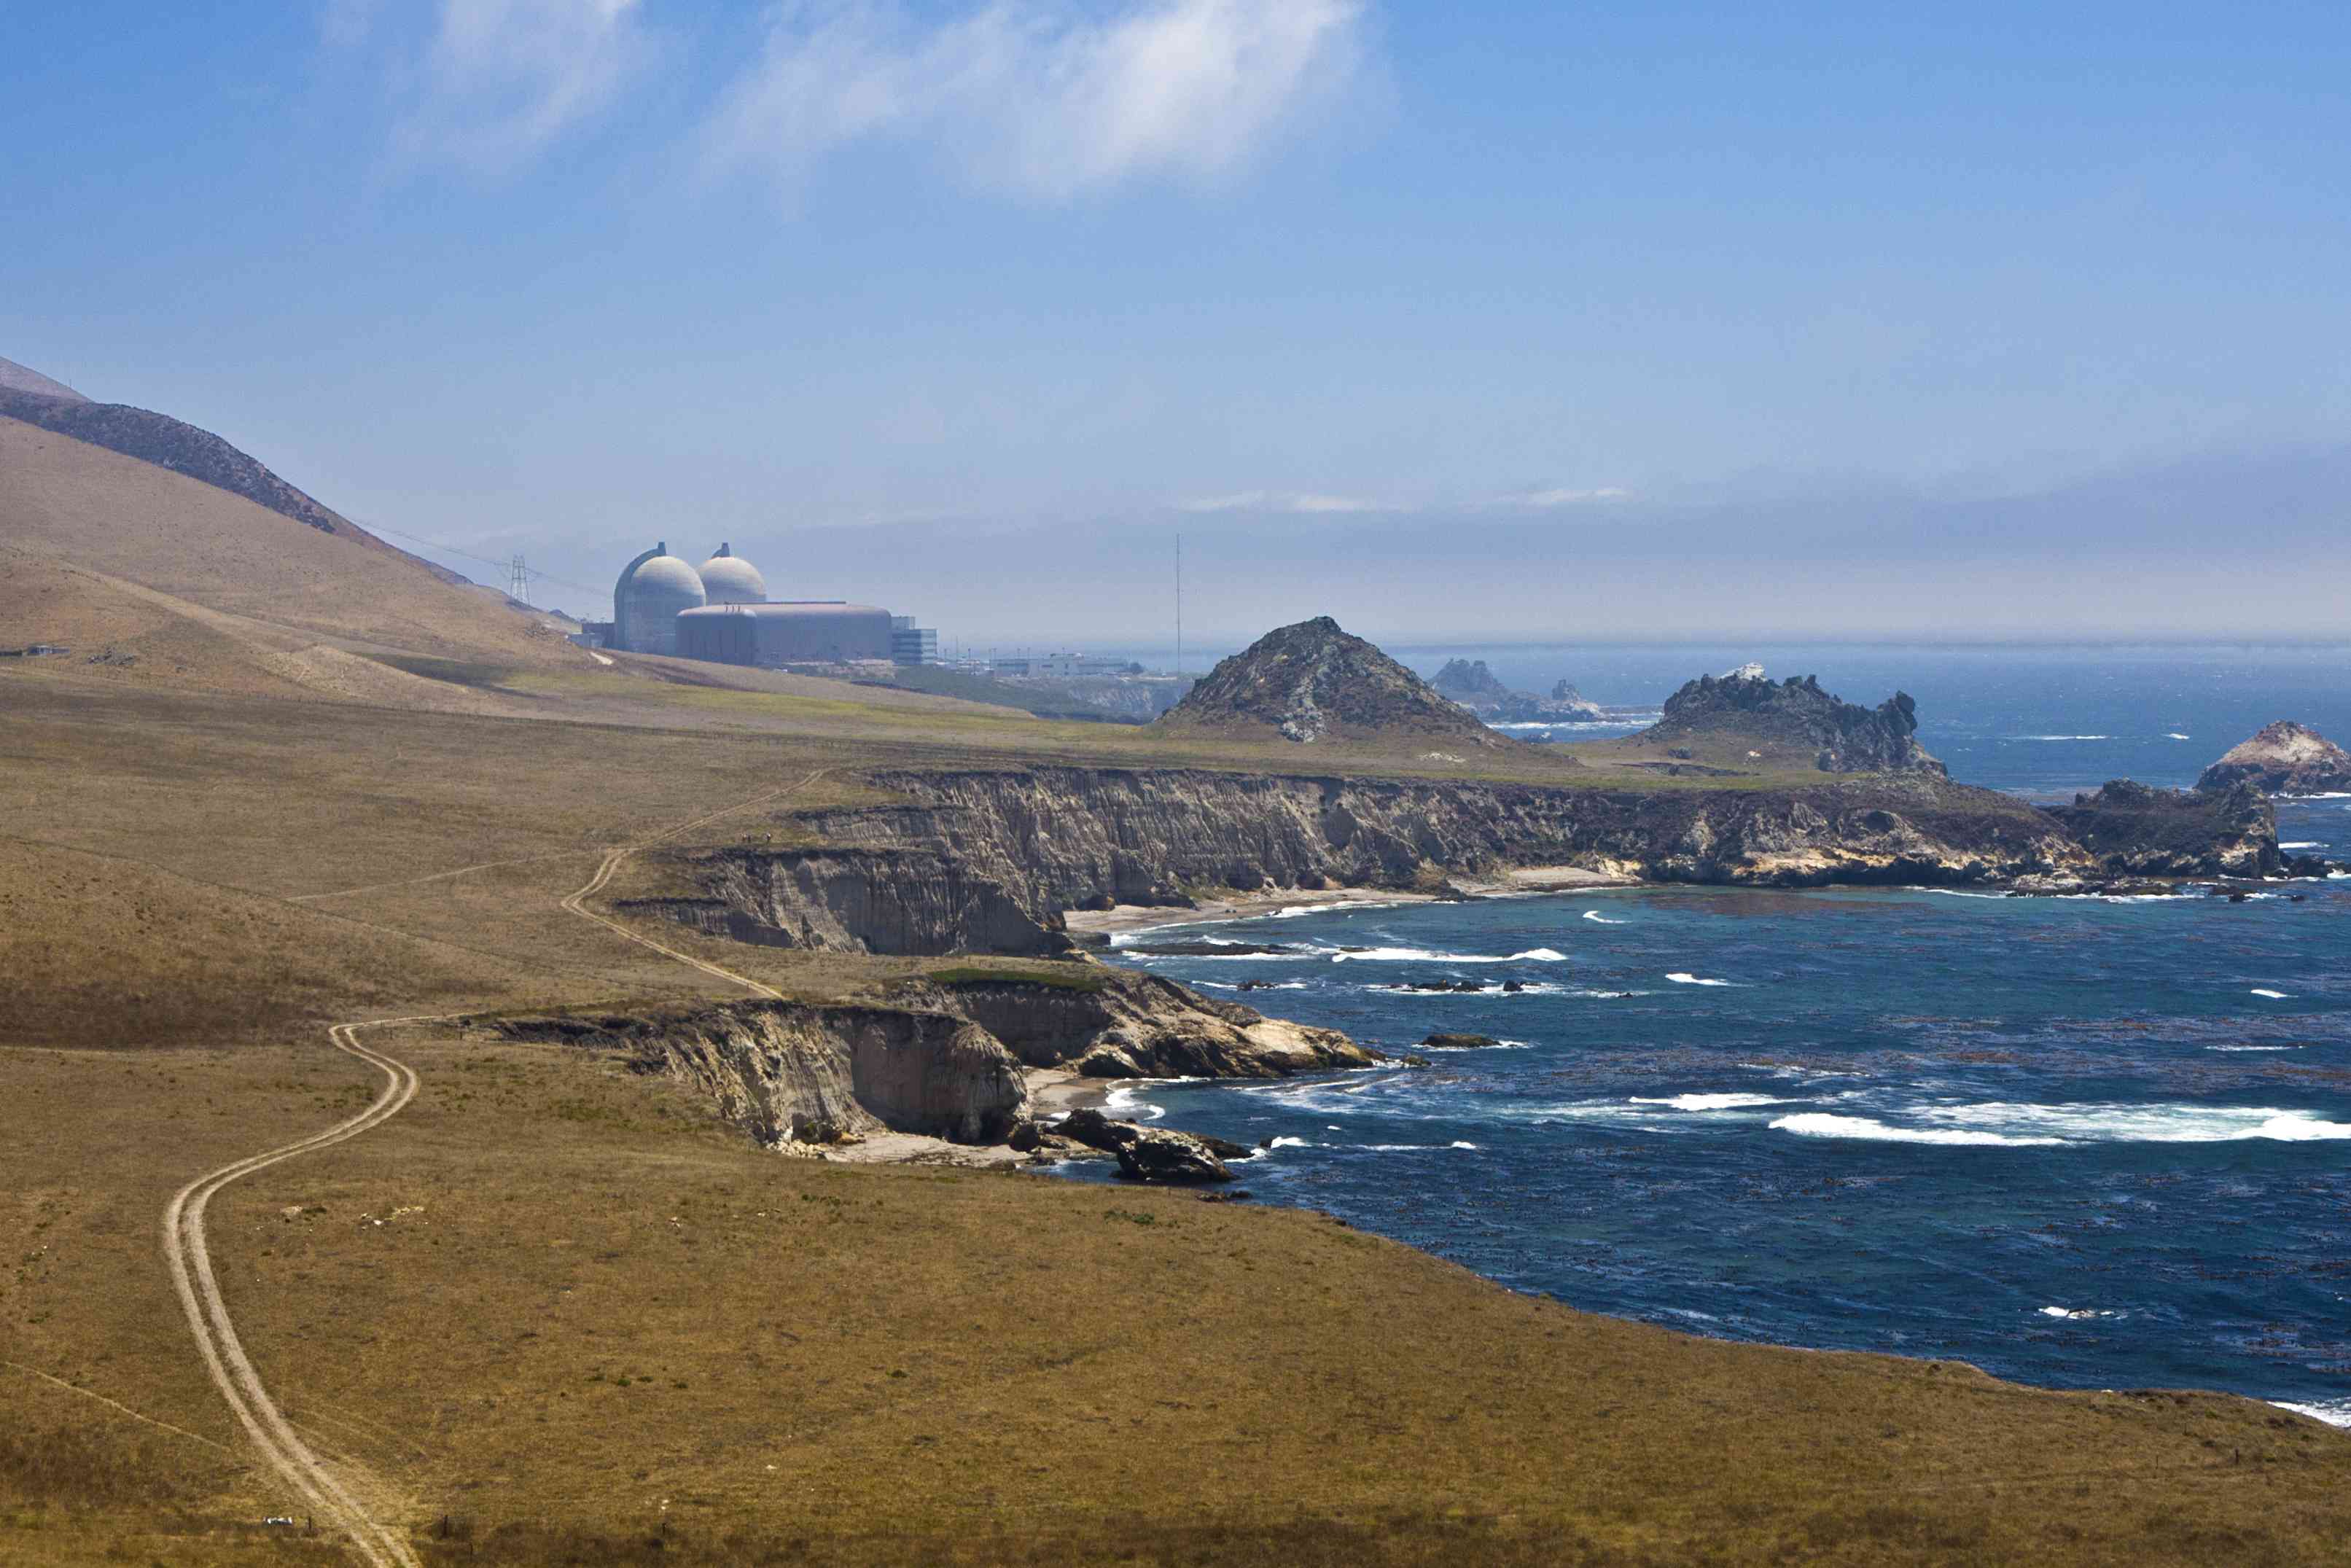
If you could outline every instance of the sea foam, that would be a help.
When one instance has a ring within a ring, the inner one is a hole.
[[[1897,1127],[1873,1119],[1819,1113],[1807,1113],[1779,1118],[1769,1124],[1772,1129],[1805,1136],[1955,1145],[2041,1146],[2056,1145],[2063,1141],[2057,1138],[2014,1136],[1987,1131]]]
[[[1717,1093],[1688,1093],[1661,1098],[1632,1097],[1629,1103],[1639,1105],[1661,1105],[1686,1112],[1701,1112],[1751,1108],[1789,1103],[1783,1098],[1744,1092],[1720,1092]]]
[[[1734,983],[1725,979],[1700,977],[1687,972],[1673,972],[1667,975],[1666,978],[1674,983],[1711,987],[1729,987]]]
[[[1602,915],[1597,911],[1585,911],[1583,915],[1584,919],[1603,924],[1617,925],[1625,924],[1623,920],[1612,919]]]

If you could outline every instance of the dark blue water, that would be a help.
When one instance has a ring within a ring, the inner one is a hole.
[[[1276,985],[1244,1000],[1400,1052],[1436,1030],[1490,1034],[1506,1047],[1427,1054],[1433,1065],[1269,1084],[1154,1084],[1121,1096],[1140,1114],[1276,1148],[1240,1169],[1259,1199],[1313,1206],[1574,1305],[1733,1338],[1963,1359],[2003,1375],[2057,1386],[2213,1386],[2351,1416],[2351,882],[2280,884],[2254,900],[2019,900],[1920,891],[1746,892],[1680,889],[1305,914],[1186,932],[1290,947],[1276,956],[1129,958],[1223,996],[1246,978]],[[2209,651],[2167,662],[2125,654],[2088,671],[1977,652],[1842,679],[1850,696],[1900,685],[1921,696],[1928,740],[1962,779],[2046,796],[2125,774],[2178,783],[2271,717],[2294,716],[2351,735],[2351,665],[2304,654]],[[2351,800],[2283,804],[2281,838],[2351,858]],[[1397,982],[1462,977],[1525,983],[1518,995],[1401,992]],[[1621,696],[1581,672],[1588,695]]]

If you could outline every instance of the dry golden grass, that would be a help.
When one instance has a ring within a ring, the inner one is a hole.
[[[358,1461],[434,1563],[1098,1562],[2314,1562],[2351,1537],[2351,1438],[2236,1399],[2053,1396],[1942,1365],[1723,1344],[1571,1312],[1318,1218],[1009,1176],[832,1167],[756,1152],[676,1091],[578,1052],[418,1032],[376,1037],[423,1073],[419,1100],[387,1127],[229,1187],[213,1207],[213,1250],[247,1350],[312,1446]],[[591,725],[568,688],[527,720],[126,689],[70,671],[0,672],[0,895],[8,904],[8,1040],[156,1046],[143,1052],[0,1047],[0,1363],[14,1442],[0,1446],[0,1563],[327,1561],[332,1545],[254,1526],[281,1509],[200,1366],[158,1254],[157,1223],[172,1190],[199,1172],[340,1119],[371,1096],[370,1072],[328,1048],[320,1021],[363,1012],[632,1005],[729,989],[559,909],[610,849],[685,829],[678,842],[756,838],[793,808],[875,800],[862,770],[1068,760],[1252,766],[1249,755],[1160,750],[1129,733],[780,691],[679,687],[613,674],[636,716]],[[739,948],[665,930],[664,938],[809,996],[839,996],[935,965]]]
[[[357,1458],[434,1563],[642,1562],[2317,1562],[2351,1535],[2351,1441],[2312,1422],[2221,1396],[2054,1395],[2000,1384],[1959,1365],[1726,1344],[1571,1312],[1317,1217],[1008,1174],[843,1168],[749,1150],[678,1091],[572,1052],[413,1031],[373,1037],[423,1075],[418,1102],[377,1134],[233,1186],[215,1205],[212,1249],[248,1348],[294,1421],[326,1450]],[[27,1253],[0,1301],[8,1360],[50,1371],[193,1434],[181,1437],[33,1382],[44,1427],[90,1434],[92,1475],[152,1469],[159,1492],[112,1480],[76,1516],[34,1481],[2,1500],[1,1559],[58,1563],[126,1531],[174,1540],[164,1562],[236,1561],[229,1526],[276,1506],[215,1448],[235,1437],[189,1354],[152,1256],[152,1215],[180,1175],[277,1136],[266,1118],[329,1121],[366,1093],[357,1065],[299,1050],[145,1057],[19,1051],[9,1059],[16,1101],[51,1136],[0,1154]],[[157,1137],[127,1136],[168,1092],[194,1103]]]

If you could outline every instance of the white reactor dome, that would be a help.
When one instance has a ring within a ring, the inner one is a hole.
[[[722,543],[716,554],[705,562],[698,572],[709,604],[759,604],[767,601],[767,590],[762,575],[749,561],[732,555],[730,544]]]
[[[627,651],[673,654],[676,647],[675,618],[681,612],[703,606],[707,601],[704,583],[694,569],[684,560],[667,553],[665,542],[634,559],[622,575],[615,591],[616,642]]]

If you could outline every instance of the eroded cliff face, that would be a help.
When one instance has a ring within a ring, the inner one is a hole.
[[[1410,887],[1447,874],[1481,875],[1516,865],[1579,865],[1665,881],[1805,886],[1833,881],[1962,883],[2091,868],[2090,859],[2054,821],[2011,798],[1920,776],[1857,779],[1786,790],[1614,790],[1445,781],[1388,781],[1166,770],[1039,769],[882,775],[875,781],[909,800],[904,806],[804,815],[803,824],[831,843],[875,848],[920,846],[956,862],[965,874],[1002,886],[1042,925],[1068,907],[1189,904],[1189,887]]]
[[[1159,976],[1088,967],[1073,977],[1077,984],[1053,985],[1018,979],[960,980],[905,993],[912,1003],[973,1019],[1029,1066],[1071,1068],[1090,1077],[1276,1077],[1372,1065],[1384,1058],[1336,1031],[1267,1018],[1247,1006],[1217,1001]]]
[[[931,846],[769,851],[737,847],[676,852],[667,857],[674,875],[697,891],[694,896],[616,902],[617,910],[658,915],[713,934],[764,946],[900,956],[935,956],[961,951],[1034,956],[1066,951],[1070,946],[1057,912],[1032,913],[1001,881],[976,873],[956,853]]]
[[[2282,869],[2272,805],[2257,788],[2246,783],[2189,790],[2160,789],[2126,779],[2110,781],[2095,793],[2077,795],[2073,804],[2045,809],[2093,855],[2101,873],[2137,876],[2262,876]]]
[[[1020,1064],[988,1031],[961,1017],[912,1009],[811,1006],[787,1002],[755,1001],[637,1015],[508,1019],[496,1026],[510,1038],[559,1041],[624,1053],[634,1071],[668,1076],[703,1091],[721,1113],[764,1145],[829,1143],[884,1128],[975,1144],[1000,1139],[1026,1112],[1029,1102]]]

